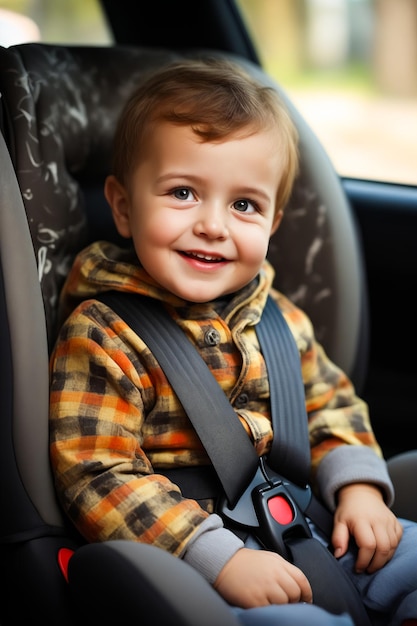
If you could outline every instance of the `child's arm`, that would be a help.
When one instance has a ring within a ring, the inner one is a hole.
[[[312,474],[315,486],[329,508],[335,512],[332,541],[336,557],[342,556],[348,549],[349,538],[353,537],[359,549],[356,565],[358,571],[374,572],[391,559],[401,537],[402,527],[389,508],[393,501],[393,488],[382,453],[372,429],[367,406],[357,395],[351,382],[342,370],[332,363],[316,340],[310,320],[296,307],[282,297],[280,302],[298,345],[300,352],[307,407],[312,461]]]
[[[207,513],[193,500],[182,498],[178,487],[164,477],[154,472],[149,455],[143,447],[144,431],[151,426],[145,421],[148,413],[155,404],[154,391],[150,378],[126,336],[126,330],[109,310],[104,311],[104,305],[85,302],[73,315],[63,329],[51,360],[50,435],[51,463],[60,500],[69,517],[82,535],[91,542],[113,539],[129,539],[153,544],[177,555],[182,552],[189,538],[207,517]],[[179,455],[178,445],[174,452]],[[164,431],[161,436],[169,437]]]
[[[278,301],[293,334],[300,352],[301,364],[307,410],[312,464],[312,481],[315,488],[329,508],[334,512],[336,505],[336,493],[345,485],[362,482],[378,486],[388,507],[393,503],[393,488],[381,450],[372,428],[367,404],[357,395],[352,383],[343,371],[329,359],[323,348],[316,340],[313,327],[308,317],[284,296],[280,295]]]

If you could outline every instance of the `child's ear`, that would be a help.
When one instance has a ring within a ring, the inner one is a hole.
[[[271,236],[277,231],[279,227],[282,220],[283,215],[283,211],[282,210],[278,210],[276,214],[271,228]]]
[[[114,175],[111,175],[106,178],[104,186],[104,194],[107,201],[111,208],[114,222],[119,233],[122,237],[129,238],[131,237],[129,205],[129,199],[125,187],[121,185]]]

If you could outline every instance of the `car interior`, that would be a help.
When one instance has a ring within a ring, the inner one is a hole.
[[[272,239],[268,257],[276,269],[276,286],[309,314],[319,339],[329,356],[347,372],[360,394],[366,393],[373,356],[373,299],[364,244],[363,224],[353,209],[348,193],[320,142],[282,88],[263,69],[237,6],[232,0],[202,0],[196,5],[187,1],[144,4],[139,21],[132,18],[136,3],[128,1],[122,12],[115,2],[102,1],[116,43],[111,46],[28,43],[0,48],[1,135],[0,140],[0,312],[1,326],[0,509],[0,560],[5,577],[0,602],[0,625],[21,624],[31,621],[49,625],[72,626],[76,624],[141,618],[140,623],[190,626],[212,624],[237,624],[223,599],[185,563],[151,546],[118,541],[87,545],[64,520],[55,496],[48,455],[49,354],[56,335],[56,311],[60,291],[75,254],[92,240],[107,239],[125,245],[117,236],[103,193],[103,181],[109,170],[113,129],[122,106],[144,74],[174,59],[222,55],[236,60],[260,80],[281,92],[299,131],[301,168],[281,227]],[[401,449],[388,450],[387,459],[396,490],[395,513],[417,521],[415,478],[417,474],[417,450],[411,440]],[[186,27],[185,16],[197,21],[201,28]]]

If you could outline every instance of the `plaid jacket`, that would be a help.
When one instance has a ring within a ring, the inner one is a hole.
[[[63,316],[72,311],[61,329],[51,360],[51,390],[50,405],[51,461],[62,505],[77,528],[88,541],[130,539],[153,544],[179,556],[209,513],[193,500],[183,498],[178,487],[159,473],[158,469],[209,464],[208,457],[156,359],[139,337],[110,309],[93,297],[101,291],[112,289],[137,292],[163,300],[169,311],[200,353],[230,400],[259,455],[268,452],[273,436],[269,411],[269,386],[254,327],[259,320],[269,291],[278,303],[295,338],[300,354],[309,424],[313,483],[321,460],[338,446],[368,446],[380,457],[381,453],[371,428],[366,404],[356,396],[350,381],[327,357],[315,339],[309,318],[283,295],[272,289],[273,270],[267,262],[256,280],[231,298],[203,304],[185,302],[162,290],[127,252],[100,241],[78,255],[64,289],[62,299]]]

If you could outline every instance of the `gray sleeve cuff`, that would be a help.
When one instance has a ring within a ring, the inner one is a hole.
[[[348,484],[362,482],[376,484],[382,491],[386,505],[391,506],[394,500],[394,488],[390,478],[385,460],[381,458],[371,449],[365,446],[343,445],[329,452],[320,463],[317,474],[317,483],[321,496],[330,510],[334,511],[336,506],[336,493],[342,487]]]
[[[182,557],[185,561],[195,569],[211,584],[213,584],[221,570],[226,563],[244,544],[234,533],[224,528],[221,518],[217,515],[213,514],[208,517],[202,524],[187,546],[186,550]]]

